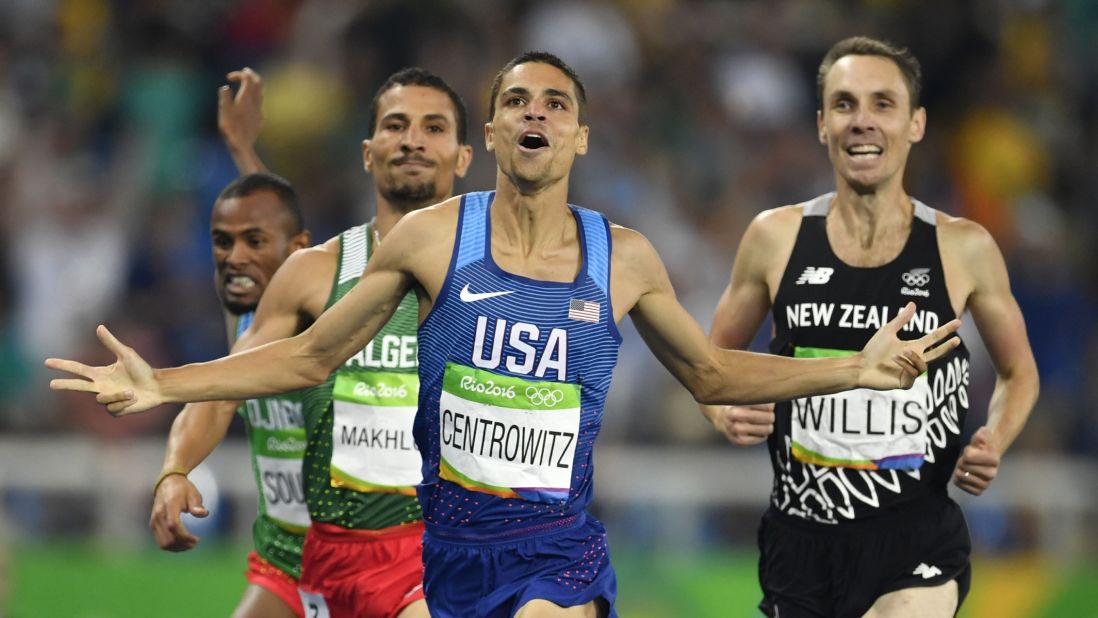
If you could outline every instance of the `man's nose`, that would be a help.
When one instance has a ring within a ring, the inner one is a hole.
[[[411,126],[403,133],[400,144],[401,148],[407,150],[422,150],[424,146],[425,131],[413,125]]]
[[[527,107],[524,117],[527,121],[544,121],[546,118],[546,114],[545,107],[537,102],[531,102]]]
[[[226,262],[230,264],[240,264],[248,262],[250,260],[252,252],[246,241],[242,239],[234,241],[226,258]]]

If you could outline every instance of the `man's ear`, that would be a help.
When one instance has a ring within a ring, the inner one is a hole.
[[[369,153],[371,143],[371,139],[363,139],[362,144],[363,162],[364,168],[367,173],[372,173],[372,168],[370,160]]]
[[[491,122],[487,122],[484,126],[485,136],[485,140],[486,150],[490,152],[494,151],[494,131],[493,126]]]
[[[310,230],[303,230],[291,238],[289,248],[291,253],[297,250],[306,248],[312,245]]]
[[[818,141],[825,146],[827,143],[827,131],[824,122],[823,114],[822,110],[817,110],[817,117],[816,121],[817,123]]]
[[[459,151],[457,163],[455,170],[455,175],[460,178],[464,178],[471,163],[473,158],[473,149],[471,145],[465,144],[459,147]]]
[[[923,107],[918,107],[913,114],[909,132],[909,142],[913,144],[921,141],[925,134],[927,119],[926,109]]]
[[[577,136],[576,153],[578,155],[585,155],[588,151],[589,126],[585,125],[582,125]]]

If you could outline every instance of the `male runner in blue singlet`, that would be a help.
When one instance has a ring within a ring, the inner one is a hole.
[[[620,340],[616,324],[628,313],[654,353],[700,402],[718,403],[771,401],[860,387],[882,389],[910,386],[928,363],[956,347],[953,339],[927,351],[959,326],[955,320],[917,340],[902,342],[895,336],[914,312],[913,304],[896,316],[858,353],[847,358],[797,359],[717,349],[677,300],[661,260],[646,239],[637,232],[610,224],[599,214],[567,204],[568,177],[575,156],[588,151],[584,88],[574,72],[555,56],[534,51],[515,58],[501,70],[493,84],[486,143],[497,159],[496,191],[457,197],[405,216],[374,255],[359,284],[300,335],[213,362],[155,371],[101,326],[100,337],[119,359],[108,368],[50,358],[46,365],[80,376],[51,382],[53,388],[90,391],[115,414],[133,413],[166,401],[249,397],[316,384],[371,339],[410,289],[419,295],[421,391],[414,433],[425,464],[419,493],[426,525],[424,541],[425,590],[432,617],[614,615],[615,580],[601,524],[585,512],[592,495],[592,449]]]

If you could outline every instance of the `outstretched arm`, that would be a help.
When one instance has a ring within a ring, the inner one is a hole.
[[[169,551],[183,551],[193,548],[200,540],[182,525],[180,513],[187,512],[197,516],[206,516],[201,495],[186,475],[206,458],[223,439],[234,415],[238,401],[189,403],[176,418],[169,436],[160,482],[155,490],[150,525],[159,546]],[[278,270],[265,291],[252,325],[234,346],[235,352],[263,343],[293,336],[312,322],[312,316],[321,314],[334,269],[333,247],[325,246],[294,252]]]
[[[954,337],[931,350],[932,346],[958,329],[959,321],[953,321],[917,340],[901,341],[896,335],[914,313],[915,307],[910,304],[878,331],[858,354],[845,358],[819,359],[798,359],[717,348],[707,340],[700,326],[678,302],[662,262],[647,240],[637,233],[617,228],[615,247],[616,282],[638,330],[657,357],[699,402],[713,404],[738,404],[767,403],[811,395],[832,393],[862,387],[882,390],[910,387],[918,375],[926,370],[926,364],[956,347],[959,341]]]
[[[1022,314],[1011,292],[1004,260],[995,242],[983,228],[971,222],[959,220],[946,233],[953,232],[965,272],[972,287],[968,300],[968,307],[989,353],[997,375],[996,384],[989,404],[987,424],[976,431],[970,443],[963,451],[954,473],[955,483],[963,490],[979,496],[996,477],[1002,455],[1019,435],[1036,401],[1039,390],[1039,379]]]
[[[246,67],[242,70],[230,72],[226,79],[239,85],[235,95],[229,85],[222,85],[218,91],[218,127],[240,174],[246,174],[267,171],[265,166],[255,150],[255,143],[262,125],[262,103],[263,97],[261,76],[250,68]]]
[[[714,315],[709,340],[719,348],[745,350],[757,332],[771,306],[772,290],[768,277],[774,263],[787,261],[800,219],[800,211],[791,206],[763,212],[752,221],[741,240],[732,268],[729,283],[720,298]],[[764,441],[774,431],[774,403],[763,403],[744,406],[700,406],[703,413],[730,442],[742,446],[754,445]]]
[[[214,361],[154,371],[133,350],[119,342],[101,325],[97,331],[101,340],[118,358],[111,366],[91,367],[69,360],[47,359],[47,367],[66,371],[80,377],[51,380],[51,388],[94,392],[111,413],[118,414],[129,408],[139,412],[161,403],[226,399],[246,399],[305,388],[319,383],[348,358],[366,345],[387,321],[415,281],[411,266],[422,238],[439,235],[425,229],[429,224],[414,222],[421,211],[404,217],[378,248],[363,275],[363,280],[299,336],[276,341]]]

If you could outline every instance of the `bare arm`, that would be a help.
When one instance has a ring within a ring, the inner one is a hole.
[[[920,339],[907,342],[900,341],[896,334],[915,312],[911,303],[893,320],[881,328],[858,354],[845,358],[817,359],[798,359],[717,348],[708,341],[699,325],[677,301],[663,264],[647,240],[637,232],[615,228],[615,281],[623,298],[615,298],[615,305],[627,307],[640,333],[662,364],[702,403],[719,404],[767,403],[811,395],[832,393],[859,387],[879,389],[908,388],[928,363],[957,346],[956,338],[927,352],[930,346],[956,330],[960,322],[953,321]]]
[[[186,476],[212,452],[224,438],[238,405],[235,401],[189,403],[175,419],[169,436],[160,482],[156,489],[150,519],[150,526],[160,548],[172,551],[183,551],[193,548],[200,540],[182,524],[180,513],[187,512],[200,517],[208,514],[202,504],[202,495]],[[250,343],[272,341],[292,336],[301,331],[323,307],[334,268],[334,256],[325,246],[293,253],[277,272],[265,291],[254,321],[249,329],[234,346],[234,350],[247,349]]]
[[[267,171],[265,166],[255,150],[255,143],[262,125],[262,80],[259,74],[246,66],[243,70],[230,72],[226,78],[231,82],[236,82],[239,86],[235,95],[229,85],[221,86],[218,91],[218,128],[240,174],[246,174]]]
[[[111,413],[140,411],[167,401],[198,401],[220,399],[246,399],[305,388],[319,383],[348,358],[367,344],[391,316],[405,294],[416,281],[412,266],[421,243],[439,236],[437,218],[425,218],[426,211],[418,211],[403,218],[372,257],[359,285],[323,314],[312,326],[293,338],[275,341],[214,361],[154,371],[131,349],[118,342],[102,325],[98,330],[99,337],[118,359],[112,366],[92,367],[61,359],[47,359],[47,367],[70,372],[81,378],[51,380],[51,388],[94,392]],[[446,233],[453,234],[447,220]]]
[[[179,515],[185,512],[202,518],[209,513],[203,505],[202,497],[196,486],[186,476],[207,457],[224,438],[232,420],[236,407],[235,402],[204,402],[185,406],[173,423],[169,436],[160,481],[155,490],[149,525],[159,546],[163,549],[171,551],[183,551],[192,549],[200,539],[185,528]]]
[[[785,263],[791,250],[801,216],[800,209],[787,207],[765,212],[756,217],[744,233],[733,264],[729,284],[721,295],[714,316],[709,339],[717,347],[731,349],[745,349],[753,339],[769,310],[778,280],[782,269],[776,267]],[[774,414],[773,402],[746,406],[700,406],[703,413],[732,443],[743,446],[758,444],[773,432]]]
[[[1039,379],[1022,314],[1011,292],[1004,260],[995,242],[983,228],[971,222],[960,220],[954,222],[950,246],[959,247],[958,258],[971,288],[967,305],[989,353],[997,375],[996,384],[989,404],[987,424],[976,432],[969,446],[964,449],[955,473],[957,484],[970,493],[980,494],[995,477],[1001,456],[1019,435],[1036,401],[1039,390]]]

